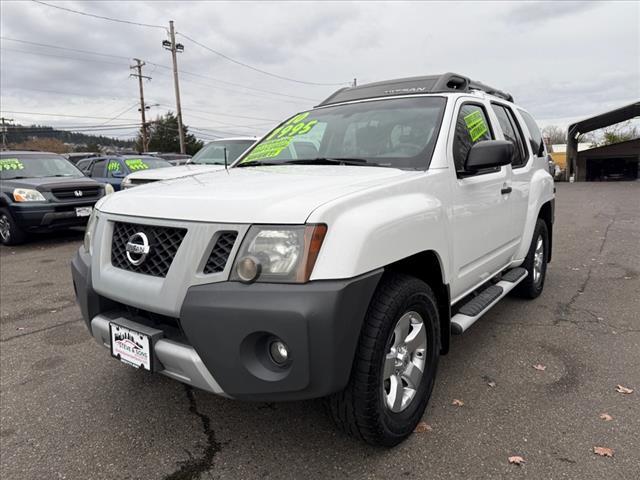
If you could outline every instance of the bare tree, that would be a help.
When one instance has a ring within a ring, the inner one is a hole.
[[[546,142],[551,145],[556,144],[567,144],[567,131],[559,126],[553,125],[548,125],[542,129],[542,135]]]

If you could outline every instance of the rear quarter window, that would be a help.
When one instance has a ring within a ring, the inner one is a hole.
[[[543,141],[541,133],[539,128],[536,122],[532,116],[527,112],[523,110],[519,109],[518,110],[524,121],[526,125],[530,135],[529,139],[531,146],[533,154],[537,156],[544,156],[545,154],[543,147]]]

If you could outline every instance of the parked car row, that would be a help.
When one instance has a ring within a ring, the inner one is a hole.
[[[0,241],[7,246],[24,242],[29,233],[42,232],[63,228],[85,225],[96,202],[106,194],[114,192],[111,185],[98,182],[86,176],[68,160],[58,154],[26,151],[9,151],[0,153]]]
[[[217,140],[209,143],[192,158],[188,155],[172,154],[144,154],[103,155],[93,152],[68,154],[67,158],[53,153],[25,151],[7,151],[0,154],[0,178],[1,182],[0,203],[0,241],[7,246],[25,242],[29,234],[85,225],[95,203],[104,195],[126,188],[160,180],[167,180],[222,169],[231,164],[257,140],[253,137],[240,137]]]

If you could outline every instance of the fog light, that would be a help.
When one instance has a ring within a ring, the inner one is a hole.
[[[276,340],[271,343],[269,349],[270,355],[272,359],[277,365],[282,365],[288,361],[289,355],[288,349],[285,343],[280,340]]]
[[[246,283],[250,283],[256,280],[259,275],[261,271],[261,265],[257,259],[251,256],[248,256],[241,259],[238,263],[236,268],[238,277],[241,281]]]

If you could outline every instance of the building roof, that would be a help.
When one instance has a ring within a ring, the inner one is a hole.
[[[606,112],[594,116],[569,125],[568,129],[570,137],[575,139],[579,135],[615,124],[640,116],[640,101]]]

